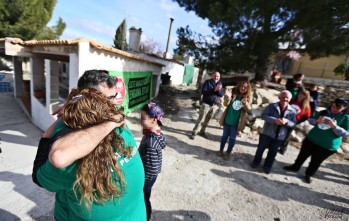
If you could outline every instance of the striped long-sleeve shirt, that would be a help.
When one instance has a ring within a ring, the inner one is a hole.
[[[144,167],[145,171],[145,182],[149,181],[150,180],[155,176],[156,176],[161,172],[162,162],[162,149],[166,148],[167,143],[165,138],[163,134],[162,133],[158,134],[151,132],[151,134],[143,136],[141,141],[140,143],[139,150]]]

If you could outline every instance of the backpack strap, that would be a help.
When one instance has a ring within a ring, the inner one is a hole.
[[[73,131],[73,129],[69,128],[63,128],[63,129],[54,134],[54,136],[50,138],[45,138],[43,137],[40,139],[36,155],[33,165],[32,178],[33,182],[39,186],[42,187],[38,181],[37,178],[37,172],[40,167],[48,160],[49,153],[52,145],[55,141]]]

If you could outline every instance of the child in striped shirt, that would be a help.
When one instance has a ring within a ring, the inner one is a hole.
[[[151,103],[145,105],[141,110],[141,124],[143,128],[143,135],[142,139],[140,143],[139,150],[144,167],[145,173],[145,182],[143,190],[144,194],[145,201],[147,214],[147,220],[149,221],[151,217],[151,212],[152,210],[150,201],[151,191],[159,173],[161,172],[162,162],[162,150],[167,146],[166,140],[160,128],[162,125],[161,119],[164,113],[162,109],[155,103],[151,102]]]

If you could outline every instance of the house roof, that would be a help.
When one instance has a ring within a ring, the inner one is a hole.
[[[110,52],[128,58],[146,62],[161,66],[165,66],[162,64],[140,56],[105,45],[94,40],[86,37],[73,39],[63,40],[32,40],[24,41],[19,38],[0,38],[0,51],[5,49],[5,53],[7,48],[5,43],[9,44],[16,47],[13,48],[14,51],[21,52],[23,56],[30,56],[30,53],[46,53],[50,51],[51,54],[56,53],[61,55],[70,51],[77,45],[81,42],[89,42],[90,46],[101,50]],[[47,48],[42,47],[53,47],[57,50],[47,50]],[[60,51],[56,49],[63,46]]]
[[[151,57],[153,57],[161,60],[173,62],[181,65],[184,65],[185,63],[181,61],[174,59],[169,59],[161,57],[155,54],[148,53],[144,53],[147,55]]]

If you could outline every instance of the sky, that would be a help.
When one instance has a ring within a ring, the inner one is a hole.
[[[56,24],[60,16],[67,25],[60,39],[71,39],[81,37],[88,37],[106,45],[112,46],[116,30],[123,20],[126,19],[127,25],[127,29],[133,27],[142,29],[141,41],[153,39],[160,44],[163,52],[166,50],[167,39],[170,26],[170,18],[174,19],[172,26],[169,48],[169,53],[173,56],[173,50],[176,46],[177,37],[176,30],[180,27],[186,27],[188,24],[192,31],[206,35],[212,35],[211,28],[208,27],[208,21],[199,17],[192,12],[186,12],[183,8],[179,7],[178,3],[171,0],[58,0],[54,9],[53,14],[48,26],[52,26]]]

